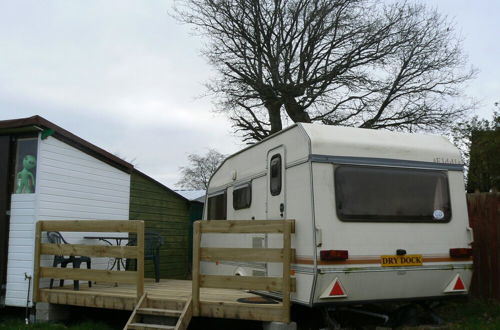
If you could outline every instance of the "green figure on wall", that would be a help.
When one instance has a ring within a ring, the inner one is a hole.
[[[31,155],[26,155],[23,159],[23,168],[17,175],[17,186],[16,193],[20,194],[23,193],[33,193],[35,186],[35,180],[34,176],[31,171],[36,165],[36,158]]]

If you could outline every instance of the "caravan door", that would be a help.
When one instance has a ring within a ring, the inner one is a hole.
[[[286,207],[285,202],[285,150],[284,145],[268,151],[267,162],[267,193],[266,214],[267,220],[285,219],[286,215],[285,211]]]
[[[284,146],[280,146],[269,151],[267,157],[267,205],[266,210],[267,220],[279,220],[287,218],[286,217],[285,169],[285,150]],[[265,243],[267,248],[279,248],[283,246],[282,236],[275,234],[265,234]],[[282,272],[282,265],[279,263],[267,263],[266,267],[267,271],[267,276],[281,276]]]

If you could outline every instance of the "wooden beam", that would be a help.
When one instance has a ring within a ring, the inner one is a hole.
[[[145,300],[147,295],[145,292],[138,301],[127,322],[123,329],[126,330],[130,324],[138,321],[138,316],[137,312]]]
[[[133,246],[120,246],[98,245],[70,244],[53,244],[43,243],[40,250],[41,254],[69,256],[78,256],[101,257],[130,258],[137,258],[137,247]]]
[[[200,248],[200,259],[204,261],[231,261],[254,262],[283,262],[284,258],[284,249],[262,248]]]
[[[145,244],[144,237],[145,230],[143,221],[135,221],[137,236],[137,276],[136,281],[137,300],[138,302],[143,295],[144,291],[144,244]]]
[[[192,298],[190,298],[186,303],[178,320],[175,327],[176,330],[187,330],[190,322],[192,318]]]
[[[102,294],[97,291],[88,292],[84,291],[45,289],[40,289],[40,295],[39,302],[45,302],[55,304],[81,306],[86,307],[101,308],[123,310],[127,310],[131,311],[134,309],[136,302],[135,297],[131,296]]]
[[[133,271],[114,271],[106,270],[84,269],[67,268],[45,267],[40,267],[40,278],[47,278],[62,279],[91,281],[117,283],[124,283],[135,284],[137,281],[137,272]]]
[[[287,222],[294,223],[294,220],[211,220],[207,221],[200,221],[201,227],[201,231],[204,233],[283,233],[283,224]],[[292,232],[294,232],[294,225],[292,225]]]
[[[200,316],[218,318],[242,319],[245,320],[273,321],[283,322],[283,307],[280,303],[275,305],[269,304],[258,305],[256,304],[229,304],[222,302],[202,301],[200,311]]]
[[[226,289],[249,290],[281,291],[283,288],[283,279],[280,277],[269,277],[235,276],[213,275],[200,275],[200,286],[206,288],[222,288]],[[295,292],[295,278],[290,283],[291,287],[290,290]]]
[[[35,235],[35,245],[34,264],[33,287],[33,302],[40,302],[39,282],[40,278],[40,262],[41,252],[40,254],[41,246],[40,248],[41,242],[41,229],[42,225],[40,221],[36,222]]]
[[[192,278],[192,294],[193,312],[193,316],[200,316],[200,258],[201,226],[200,221],[196,221],[194,224],[193,250],[193,255]]]
[[[292,227],[290,223],[284,223],[283,242],[283,247],[284,253],[282,273],[283,279],[283,296],[282,300],[283,306],[283,318],[282,322],[289,323],[290,321],[290,301],[291,263],[292,256],[291,245],[291,235]]]
[[[136,220],[55,220],[53,221],[41,221],[42,225],[41,231],[59,231],[63,232],[67,231],[74,232],[136,232],[137,228]]]

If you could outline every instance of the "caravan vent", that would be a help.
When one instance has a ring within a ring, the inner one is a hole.
[[[257,276],[261,277],[266,276],[266,275],[265,271],[257,270],[253,270],[252,272],[252,276]]]
[[[264,238],[262,237],[253,237],[252,240],[252,248],[263,248],[264,246]]]

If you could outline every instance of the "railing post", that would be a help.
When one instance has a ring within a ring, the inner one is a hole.
[[[137,238],[137,281],[136,287],[137,293],[137,301],[138,303],[144,293],[144,221],[137,221],[137,228],[136,232]]]
[[[39,286],[40,264],[40,255],[41,235],[42,221],[38,221],[36,224],[35,233],[35,243],[34,264],[33,287],[33,301],[38,303],[39,299]]]
[[[283,240],[283,274],[283,287],[282,291],[283,297],[282,304],[283,302],[283,322],[290,323],[290,284],[291,252],[291,221],[284,221]]]
[[[192,292],[193,312],[193,316],[199,316],[200,314],[200,261],[200,255],[201,233],[201,224],[199,220],[194,223],[193,248],[193,256],[192,279]]]

